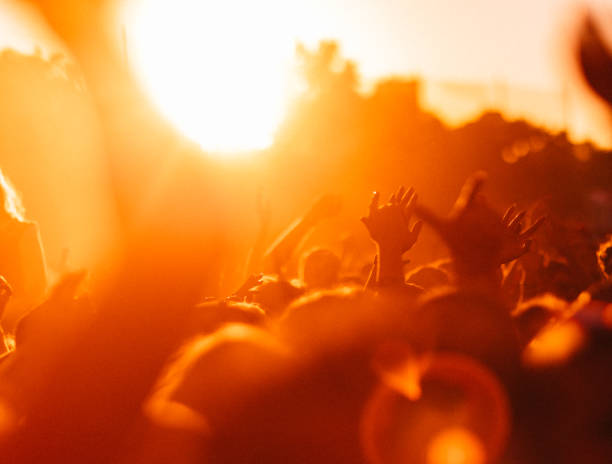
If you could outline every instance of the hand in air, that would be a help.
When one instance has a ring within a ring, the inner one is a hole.
[[[530,238],[540,227],[544,222],[546,217],[541,217],[528,227],[524,228],[523,223],[526,212],[522,211],[516,213],[516,206],[512,205],[505,213],[502,219],[504,227],[504,232],[502,238],[502,245],[500,253],[500,260],[502,265],[518,258],[527,252],[530,248],[532,242]]]
[[[370,203],[368,216],[361,218],[371,237],[381,248],[390,249],[403,253],[411,249],[417,240],[423,223],[419,220],[411,227],[410,222],[417,200],[413,187],[406,191],[404,187],[400,187],[397,192],[393,194],[386,204],[379,206],[379,193],[375,192]]]
[[[450,214],[445,218],[439,217],[427,208],[420,205],[416,207],[416,213],[434,228],[448,244],[456,263],[461,269],[473,272],[488,272],[521,256],[529,250],[530,238],[544,222],[543,217],[534,222],[531,226],[525,229],[523,223],[525,212],[516,213],[515,207],[510,207],[503,217],[494,211],[480,192],[487,176],[480,172],[471,176],[466,182]]]

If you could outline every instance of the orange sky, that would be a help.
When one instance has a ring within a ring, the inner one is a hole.
[[[567,102],[561,102],[561,92],[565,84],[563,62],[567,60],[568,25],[583,2],[564,0],[344,0],[310,0],[306,2],[261,0],[262,9],[268,8],[270,20],[288,23],[293,38],[311,45],[323,38],[332,38],[340,41],[344,55],[357,61],[366,84],[381,76],[393,74],[421,74],[435,81],[481,83],[494,89],[500,86],[516,87],[544,92],[546,101],[558,99],[558,103],[535,105],[543,108],[531,108],[528,99],[523,103],[516,101],[510,114],[531,113],[538,122],[547,121],[551,127],[560,127],[568,118],[581,134],[592,125],[580,115],[559,116]],[[22,22],[24,15],[6,14],[7,8],[0,8],[0,45],[12,45],[27,50],[29,43],[42,43],[44,35],[36,29],[17,27],[17,22]],[[454,97],[449,92],[429,91],[431,107],[455,110],[454,119],[461,118],[466,107],[461,101],[448,104],[443,100],[435,100],[439,94]],[[612,7],[612,0],[587,3]],[[495,99],[488,98],[482,105],[499,104]],[[240,1],[225,0],[236,4],[236,11],[240,10]],[[5,1],[0,6],[14,5],[16,1]],[[574,96],[565,99],[573,102]]]
[[[474,81],[503,80],[516,84],[549,88],[559,83],[550,52],[570,4],[567,0],[430,0],[426,1],[408,0],[314,0],[303,6],[304,14],[314,19],[313,24],[299,34],[313,41],[320,37],[340,37],[346,54],[357,59],[364,74],[369,77],[397,73],[408,74],[416,72],[436,79]]]

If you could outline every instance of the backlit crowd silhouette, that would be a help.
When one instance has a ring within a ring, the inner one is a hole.
[[[322,247],[302,253],[296,274],[288,270],[305,235],[342,206],[337,196],[323,196],[259,258],[254,250],[247,266],[252,272],[241,287],[225,298],[207,298],[179,315],[175,346],[141,404],[131,412],[131,430],[102,454],[117,462],[370,462],[374,463],[607,462],[611,454],[611,421],[612,239],[588,237],[579,246],[590,251],[598,272],[579,276],[581,284],[576,297],[572,258],[555,249],[555,238],[563,227],[533,209],[528,212],[511,205],[503,215],[491,208],[484,193],[485,173],[476,173],[466,181],[450,214],[438,217],[412,189],[399,188],[386,202],[375,192],[361,219],[376,247],[376,254],[358,274],[344,275],[341,257]],[[46,271],[37,226],[21,216],[14,191],[4,177],[2,229],[2,296],[4,353],[0,365],[0,436],[7,462],[45,462],[45,450],[56,440],[79,441],[78,436],[42,437],[28,434],[28,423],[41,405],[37,390],[62,359],[80,346],[75,342],[85,331],[104,329],[83,289],[83,272],[66,275],[45,297]],[[404,274],[406,258],[424,226],[432,227],[450,249],[449,259],[421,265]],[[61,381],[49,398],[58,401],[64,394]],[[88,375],[95,377],[98,366],[88,366]],[[132,375],[139,376],[139,365],[131,365]],[[75,421],[81,414],[70,412]]]
[[[172,222],[170,208],[155,206],[150,223],[126,226],[122,255],[104,282],[92,287],[86,269],[51,278],[36,218],[28,218],[17,191],[4,173],[0,181],[0,463],[270,463],[469,464],[612,463],[612,232],[585,214],[580,222],[558,213],[564,209],[543,198],[520,208],[514,203],[499,211],[486,192],[496,178],[478,170],[456,187],[456,201],[448,214],[439,214],[426,194],[399,184],[389,198],[382,197],[373,181],[371,199],[353,219],[368,237],[369,244],[344,239],[342,252],[311,239],[353,199],[333,194],[323,194],[276,239],[267,239],[269,215],[263,200],[256,202],[261,229],[242,266],[229,272],[201,230]],[[612,105],[612,75],[601,75],[612,61],[591,37],[581,56],[582,73],[597,95]],[[410,255],[426,230],[444,245],[446,256],[430,263]],[[244,277],[231,294],[201,295],[201,281],[222,281],[224,275]],[[516,181],[516,187],[540,180],[535,179]],[[331,234],[344,236],[337,222]]]

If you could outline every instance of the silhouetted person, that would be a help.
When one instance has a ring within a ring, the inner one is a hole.
[[[301,277],[303,282],[307,289],[318,289],[331,288],[337,284],[339,280],[340,269],[341,263],[340,258],[331,251],[326,249],[318,248],[307,253],[303,259],[301,270]]]
[[[17,320],[42,300],[47,288],[47,272],[44,254],[37,223],[25,219],[19,197],[5,175],[0,170],[0,275],[4,276],[13,290],[13,295],[6,309],[4,321],[8,330],[12,330]]]

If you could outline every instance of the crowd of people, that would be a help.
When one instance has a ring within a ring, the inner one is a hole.
[[[204,187],[219,171],[230,177],[227,190],[240,190],[240,181],[221,169],[203,178],[199,161],[172,158],[175,134],[155,112],[107,40],[100,2],[36,1],[44,17],[73,54],[86,85],[79,85],[99,130],[118,220],[117,251],[104,273],[58,270],[44,258],[44,221],[27,215],[9,178],[0,174],[0,463],[176,464],[217,463],[606,464],[612,462],[612,206],[610,153],[575,146],[566,138],[491,114],[454,131],[418,108],[417,84],[394,80],[381,84],[370,98],[358,94],[356,69],[348,61],[338,68],[337,46],[324,42],[316,53],[301,51],[311,78],[309,94],[277,140],[272,172],[263,182],[273,193],[270,199],[288,210],[318,187],[319,195],[337,186],[345,195],[325,194],[272,241],[265,202],[258,201],[259,230],[247,256],[230,252],[214,221],[235,224],[247,222],[244,204]],[[612,108],[612,58],[590,28],[579,54],[582,74],[593,90]],[[460,187],[450,213],[442,215],[437,211],[454,181],[475,165],[489,172],[474,172]],[[47,66],[42,58],[24,59],[5,53],[4,60],[35,71],[26,73],[35,81]],[[418,188],[398,187],[388,199],[373,192],[369,205],[360,198],[360,189],[385,190],[403,176]],[[332,220],[342,213],[367,236],[367,244]],[[105,222],[93,207],[80,219],[83,232]],[[44,93],[25,88],[36,106]],[[73,147],[74,125],[61,140]],[[499,209],[500,199],[512,197],[518,203]],[[38,167],[35,187],[48,170]],[[211,291],[228,287],[237,282],[232,292]],[[50,186],[63,181],[56,171]],[[25,73],[12,79],[19,88]]]
[[[134,376],[144,376],[142,396],[136,406],[119,403],[96,404],[93,392],[83,411],[68,411],[71,433],[62,427],[63,419],[44,417],[45,403],[67,401],[76,394],[72,383],[106,381],[97,369],[110,369],[110,365],[63,366],[75,351],[87,346],[84,338],[108,329],[95,299],[89,297],[82,272],[68,274],[47,293],[45,262],[35,222],[25,221],[10,183],[3,181],[1,290],[5,352],[0,363],[0,438],[2,462],[59,462],[57,450],[65,446],[76,454],[63,455],[63,462],[258,463],[313,462],[467,464],[502,463],[606,463],[612,455],[612,397],[609,393],[612,353],[612,239],[562,222],[539,204],[522,211],[511,205],[502,215],[485,198],[486,174],[479,172],[467,179],[449,215],[436,215],[412,188],[400,187],[386,202],[375,192],[361,220],[376,248],[376,254],[352,269],[334,251],[321,247],[305,250],[301,245],[311,231],[342,208],[340,197],[325,194],[268,248],[258,239],[245,266],[246,279],[233,295],[206,299],[185,309],[158,307],[174,319],[171,344],[159,337],[142,344],[139,356],[151,356],[160,368],[147,378],[145,358],[117,359],[121,344],[100,347]],[[432,229],[449,248],[448,259],[418,264],[405,273],[407,258],[423,227]],[[107,408],[108,423],[96,423],[99,431],[116,426],[120,431],[99,441],[90,436],[93,411]],[[121,301],[119,291],[103,304],[115,303],[118,311],[130,311],[130,302]],[[111,378],[104,387],[122,395],[122,380]],[[77,377],[61,377],[77,369]],[[167,349],[155,350],[156,342]]]

